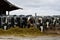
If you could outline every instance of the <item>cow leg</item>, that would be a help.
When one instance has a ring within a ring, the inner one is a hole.
[[[41,30],[42,33],[43,31],[43,26],[40,26]]]

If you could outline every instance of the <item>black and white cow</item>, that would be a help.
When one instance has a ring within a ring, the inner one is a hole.
[[[7,16],[1,16],[1,26],[5,31],[7,28]]]
[[[20,27],[23,28],[25,28],[27,25],[27,18],[25,17],[21,17],[20,23]]]
[[[8,17],[7,21],[8,19],[7,25],[8,23],[8,29],[12,27],[14,27],[14,19],[12,15],[8,16]]]
[[[27,27],[30,28],[28,27],[33,27],[35,23],[35,21],[34,17],[30,16],[32,17],[28,17],[27,22]]]

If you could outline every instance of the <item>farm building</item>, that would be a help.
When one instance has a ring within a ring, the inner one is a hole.
[[[8,25],[7,18],[8,16],[9,18],[9,12],[14,10],[21,9],[23,8],[20,8],[12,4],[7,0],[0,0],[0,27],[2,27],[5,29],[6,29],[6,26],[7,25]],[[8,13],[8,15],[6,15],[6,10]],[[3,26],[5,26],[4,28]]]

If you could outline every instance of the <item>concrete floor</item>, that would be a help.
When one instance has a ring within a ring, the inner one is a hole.
[[[60,36],[55,36],[57,37],[53,36],[55,37],[49,36],[50,37],[46,36],[34,37],[17,37],[9,36],[11,37],[7,36],[0,36],[0,40],[60,40]]]

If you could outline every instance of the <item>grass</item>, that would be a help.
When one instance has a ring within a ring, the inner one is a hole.
[[[7,30],[0,29],[0,35],[5,35],[6,36],[10,35],[17,36],[24,36],[22,37],[29,36],[38,36],[51,35],[57,35],[55,34],[48,34],[41,32],[40,31],[40,30],[33,27],[29,28],[22,28],[14,27],[16,28],[11,28]]]

